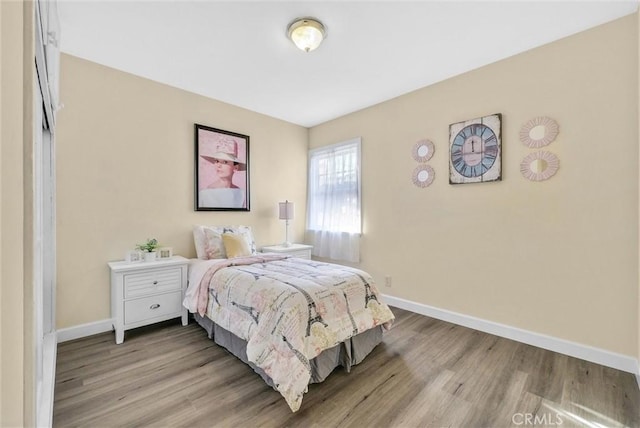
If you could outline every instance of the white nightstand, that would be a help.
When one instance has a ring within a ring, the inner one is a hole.
[[[168,259],[159,260],[152,262],[143,262],[129,263],[122,261],[108,263],[111,273],[111,315],[114,321],[116,343],[121,344],[124,339],[124,331],[165,320],[178,317],[182,317],[182,325],[186,326],[188,322],[186,309],[182,304],[183,298],[187,285],[187,267],[189,262],[186,258],[179,256],[174,256]]]
[[[282,245],[278,245],[268,246],[262,247],[261,252],[265,253],[268,252],[286,254],[295,257],[307,259],[311,259],[311,251],[314,247],[310,245],[300,244],[291,244],[290,246],[286,247]]]

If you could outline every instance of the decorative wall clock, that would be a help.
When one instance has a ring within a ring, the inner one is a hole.
[[[450,125],[450,134],[449,138],[450,150],[450,184],[457,184],[496,181],[501,180],[501,114],[494,114],[485,117],[457,123]]]

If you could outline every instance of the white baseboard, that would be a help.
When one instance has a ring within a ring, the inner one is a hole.
[[[106,319],[103,320],[57,330],[57,338],[59,343],[93,335],[105,332],[112,331],[113,329],[114,319]]]
[[[413,312],[459,325],[545,349],[635,374],[640,388],[640,370],[638,360],[632,357],[565,340],[478,318],[434,307],[387,295],[383,295],[385,302],[390,305]]]

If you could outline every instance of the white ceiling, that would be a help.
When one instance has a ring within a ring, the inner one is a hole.
[[[72,55],[307,127],[315,125],[601,24],[635,12],[638,7],[637,0],[563,1],[326,1],[210,1],[177,0],[173,1],[57,0],[61,26],[61,50]],[[287,23],[300,16],[315,16],[328,27],[328,37],[318,49],[310,53],[299,51],[286,36]]]

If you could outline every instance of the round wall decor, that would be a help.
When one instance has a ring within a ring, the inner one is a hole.
[[[539,148],[547,145],[554,141],[559,132],[559,126],[555,120],[548,117],[537,117],[529,121],[521,128],[520,135],[520,139],[523,144],[531,148]]]
[[[552,177],[557,171],[559,167],[559,159],[552,153],[545,151],[539,151],[530,154],[523,159],[520,166],[521,173],[526,178],[532,181],[543,181]]]
[[[414,170],[412,178],[413,182],[416,186],[421,188],[428,187],[433,181],[435,177],[434,171],[432,167],[428,165],[418,165]]]
[[[425,139],[417,142],[414,146],[412,150],[412,154],[414,159],[418,162],[425,162],[429,161],[432,157],[435,149],[433,142],[429,140]]]

